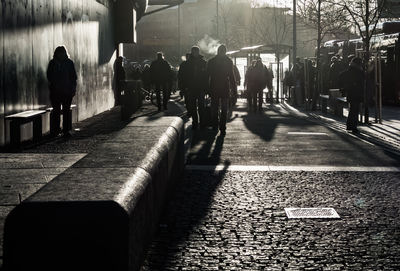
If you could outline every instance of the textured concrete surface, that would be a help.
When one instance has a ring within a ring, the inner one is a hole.
[[[8,154],[2,153],[0,156],[0,239],[0,255],[3,255],[3,233],[5,218],[11,210],[21,202],[33,194],[43,186],[49,182],[58,175],[62,173],[80,159],[86,154],[53,154],[39,153],[33,154],[18,153]]]

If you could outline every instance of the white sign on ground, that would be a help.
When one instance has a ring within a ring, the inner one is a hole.
[[[336,211],[332,208],[285,208],[285,211],[289,219],[298,218],[328,218],[332,219],[336,218],[340,218],[340,217]]]

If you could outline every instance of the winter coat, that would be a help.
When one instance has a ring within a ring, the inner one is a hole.
[[[340,74],[339,79],[340,84],[347,96],[347,101],[352,102],[363,102],[364,80],[364,73],[362,67],[356,64],[352,63],[349,68]]]
[[[188,89],[189,96],[191,93],[195,94],[199,94],[204,93],[207,89],[208,85],[207,68],[207,63],[202,56],[197,57],[190,57],[185,66],[185,71],[183,74],[185,87]]]
[[[49,82],[50,96],[55,96],[63,98],[70,98],[74,96],[76,92],[77,82],[77,76],[73,61],[67,57],[67,58],[61,60],[59,59],[53,58],[49,63],[47,71],[47,78]]]
[[[255,66],[248,70],[247,77],[247,82],[248,90],[252,92],[257,92],[264,89],[266,87],[266,83],[267,79],[264,67],[262,66]]]
[[[209,78],[209,88],[211,93],[211,97],[220,98],[230,98],[230,87],[235,88],[236,86],[235,78],[233,68],[233,64],[232,60],[225,55],[218,55],[209,60],[207,67],[207,70]]]
[[[151,82],[154,84],[161,84],[170,83],[171,79],[171,69],[170,65],[166,60],[162,59],[157,59],[151,63],[150,70],[150,74]]]
[[[264,89],[268,86],[268,89],[272,89],[272,82],[273,76],[271,72],[263,65],[257,66],[257,65],[248,70],[248,71],[246,75],[247,79],[247,85],[249,90],[257,92]]]

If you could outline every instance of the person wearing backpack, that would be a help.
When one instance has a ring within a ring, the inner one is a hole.
[[[71,137],[70,131],[72,127],[70,127],[71,122],[70,107],[74,96],[76,92],[77,82],[77,76],[74,63],[69,57],[66,49],[64,46],[60,46],[55,49],[53,57],[50,61],[47,70],[47,78],[49,83],[50,99],[53,109],[52,115],[51,136],[57,136],[60,132],[60,121],[61,107],[62,105],[63,123],[63,137]]]

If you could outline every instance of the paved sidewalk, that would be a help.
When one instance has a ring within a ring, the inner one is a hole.
[[[347,108],[344,108],[343,117],[338,117],[332,114],[326,113],[322,113],[320,110],[316,111],[307,111],[299,107],[293,107],[287,103],[283,103],[284,108],[293,114],[299,117],[304,117],[317,122],[317,123],[324,124],[335,130],[347,133],[352,136],[356,136],[360,138],[381,146],[388,150],[396,153],[400,153],[400,106],[384,106],[382,112],[382,124],[375,123],[374,111],[371,110],[369,119],[370,125],[363,124],[359,124],[358,128],[361,133],[357,135],[354,135],[346,131],[346,120],[348,113]]]

